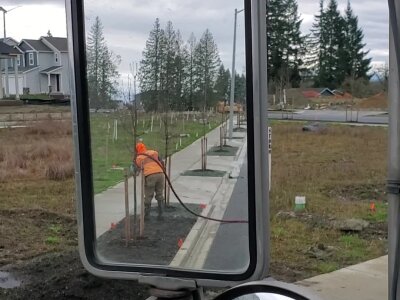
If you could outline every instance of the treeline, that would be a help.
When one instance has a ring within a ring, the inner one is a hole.
[[[161,27],[160,20],[157,18],[147,40],[140,64],[139,75],[139,84],[141,92],[141,101],[146,111],[191,110],[202,110],[216,105],[217,101],[228,100],[231,76],[229,70],[225,68],[221,62],[217,45],[210,30],[206,29],[198,41],[193,32],[185,43],[179,30],[175,30],[171,21],[167,22],[165,28]],[[235,83],[238,87],[236,91],[236,100],[243,100],[245,96],[245,75],[237,75]]]
[[[348,1],[346,10],[342,15],[338,9],[338,4],[336,0],[329,0],[326,6],[324,0],[320,0],[320,10],[315,16],[315,20],[310,34],[304,36],[300,30],[302,21],[298,12],[297,0],[268,0],[267,5],[267,17],[268,73],[268,83],[272,93],[278,93],[282,88],[299,87],[303,85],[311,85],[317,87],[342,88],[349,89],[354,82],[360,80],[368,82],[371,59],[366,58],[368,52],[363,50],[365,46],[363,31],[358,25],[358,19],[352,10],[350,1]]]

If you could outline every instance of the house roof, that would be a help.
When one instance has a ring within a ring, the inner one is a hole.
[[[27,39],[23,39],[21,42],[21,43],[25,41],[30,47],[37,51],[44,52],[52,52],[52,50],[48,47],[41,41],[39,40]]]
[[[16,55],[21,53],[16,49],[14,47],[10,46],[2,41],[0,41],[0,54],[3,55]]]
[[[50,43],[52,45],[59,51],[62,52],[68,52],[68,43],[67,38],[59,37],[41,37]]]
[[[52,72],[62,68],[62,66],[54,66],[50,67],[41,71],[40,72],[40,73],[44,73],[49,74],[47,73],[52,73]]]
[[[16,40],[10,37],[5,37],[7,38],[0,38],[1,43],[2,42],[6,42],[5,43],[11,46],[15,46],[19,44]]]

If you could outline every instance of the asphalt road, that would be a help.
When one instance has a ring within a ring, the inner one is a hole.
[[[214,270],[233,271],[245,268],[247,267],[249,260],[248,224],[221,224],[219,227],[212,245],[210,249],[206,260],[204,266],[205,269]],[[247,170],[247,163],[244,163],[242,167],[227,208],[224,215],[224,219],[241,219],[248,220],[248,197],[247,193],[248,189]]]
[[[316,121],[339,122],[356,122],[360,123],[381,124],[388,124],[388,114],[383,111],[350,111],[324,110],[298,110],[293,113],[283,112],[268,112],[268,118],[273,119],[288,119],[310,121]]]

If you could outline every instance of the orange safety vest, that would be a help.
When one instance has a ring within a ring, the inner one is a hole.
[[[144,176],[146,176],[158,173],[163,173],[163,171],[161,167],[155,161],[148,157],[144,155],[138,154],[137,158],[136,159],[136,163],[139,168],[143,167]],[[159,159],[158,152],[153,150],[148,150],[143,153],[150,156],[157,161],[159,161]]]

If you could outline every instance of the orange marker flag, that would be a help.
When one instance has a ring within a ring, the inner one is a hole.
[[[178,248],[180,249],[182,247],[183,243],[183,239],[180,238],[178,241]]]
[[[370,204],[370,211],[372,212],[376,212],[376,209],[375,204],[376,203],[372,202]]]

